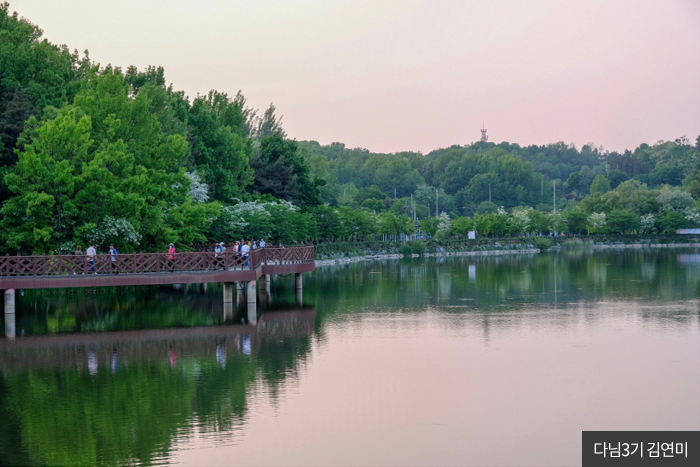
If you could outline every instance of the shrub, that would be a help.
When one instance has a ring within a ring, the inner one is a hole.
[[[544,237],[537,237],[532,240],[532,243],[535,247],[541,249],[539,250],[544,250],[548,249],[552,247],[554,243],[551,239]]]
[[[412,255],[413,251],[412,247],[408,244],[403,244],[399,249],[400,254],[401,254],[405,257],[409,257]]]
[[[413,253],[421,256],[425,254],[426,250],[426,243],[422,241],[411,241],[413,242],[409,242],[409,244],[411,248]]]

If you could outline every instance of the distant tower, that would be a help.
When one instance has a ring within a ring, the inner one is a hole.
[[[482,142],[486,142],[488,141],[488,137],[486,133],[488,131],[484,128],[483,127],[483,122],[482,125],[482,129],[480,130],[481,134],[481,137],[480,141]]]

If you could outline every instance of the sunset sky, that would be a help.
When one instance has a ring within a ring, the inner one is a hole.
[[[168,82],[191,97],[216,89],[234,95],[241,89],[251,106],[262,110],[274,102],[289,137],[328,144],[335,141],[380,152],[412,150],[426,153],[434,149],[478,140],[483,122],[492,142],[506,141],[526,145],[562,141],[580,146],[588,142],[616,151],[686,135],[693,143],[700,133],[700,3],[696,0],[634,1],[386,1],[333,1],[125,0],[11,0],[10,8],[41,27],[50,42],[89,52],[91,59],[103,65],[164,66]]]

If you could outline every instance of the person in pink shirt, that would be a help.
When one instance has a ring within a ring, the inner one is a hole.
[[[169,243],[168,260],[168,266],[170,269],[174,269],[175,255],[176,251],[173,243]]]

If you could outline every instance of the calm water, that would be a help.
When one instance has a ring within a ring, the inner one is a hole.
[[[257,326],[248,323],[243,309],[224,317],[220,287],[146,288],[27,292],[18,298],[16,319],[0,323],[8,336],[0,338],[0,465],[143,464],[221,465],[580,465],[581,430],[700,430],[700,250],[622,251],[599,253],[572,252],[511,257],[455,258],[376,262],[322,268],[305,276],[303,307],[295,303],[293,277],[275,278],[269,298],[262,290]]]

